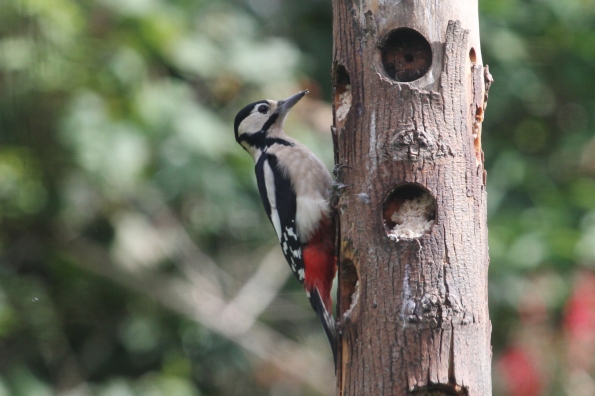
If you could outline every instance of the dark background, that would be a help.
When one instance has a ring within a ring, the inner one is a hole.
[[[299,284],[291,279],[258,198],[251,159],[234,141],[232,122],[236,112],[247,103],[264,98],[280,99],[307,87],[312,93],[296,107],[285,129],[312,148],[332,167],[330,88],[332,38],[330,1],[230,0],[9,0],[0,3],[0,395],[305,395],[332,394],[334,382],[330,349]],[[483,130],[483,144],[488,172],[490,265],[490,309],[493,326],[494,377],[495,395],[595,395],[595,142],[593,134],[595,103],[595,2],[584,0],[481,0],[480,7],[482,54],[494,78]]]

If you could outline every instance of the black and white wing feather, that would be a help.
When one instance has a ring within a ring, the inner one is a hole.
[[[292,271],[300,283],[304,283],[305,272],[301,245],[295,221],[297,206],[296,194],[289,179],[279,167],[277,156],[263,151],[257,162],[255,169],[259,192],[267,214],[276,231],[283,253]]]

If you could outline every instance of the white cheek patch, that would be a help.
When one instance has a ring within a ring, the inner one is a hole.
[[[238,129],[240,134],[248,133],[248,134],[257,132],[261,130],[268,118],[268,116],[257,112],[256,113],[252,113],[241,122]]]
[[[255,107],[251,112],[239,125],[238,130],[240,135],[245,133],[250,134],[258,132],[262,130],[264,125],[276,109],[276,102],[268,100],[267,102],[270,109],[266,114],[258,113],[258,107],[266,103],[261,103],[255,106]]]

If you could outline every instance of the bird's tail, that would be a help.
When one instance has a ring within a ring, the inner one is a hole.
[[[335,322],[329,307],[325,304],[319,292],[318,287],[314,286],[309,294],[309,300],[321,323],[331,347],[333,355],[333,359],[336,366],[337,358],[336,333]]]

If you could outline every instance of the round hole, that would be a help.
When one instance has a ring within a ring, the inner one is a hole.
[[[382,42],[380,46],[382,57],[382,63],[387,74],[396,81],[407,82],[415,81],[427,73],[432,63],[432,53],[430,45],[426,39],[418,32],[413,29],[407,28],[399,28],[389,33]]]
[[[385,201],[383,207],[383,217],[385,229],[389,238],[396,241],[403,239],[413,239],[418,238],[430,230],[436,219],[436,202],[434,198],[425,188],[418,184],[409,183],[395,187]]]

